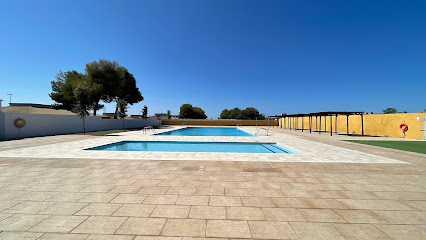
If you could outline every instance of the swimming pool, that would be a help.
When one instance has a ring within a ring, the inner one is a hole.
[[[88,150],[118,151],[151,151],[174,152],[217,152],[240,153],[299,153],[294,150],[275,143],[242,142],[185,142],[163,141],[124,141],[87,149]]]
[[[251,137],[255,136],[255,135],[240,129],[236,128],[213,127],[212,127],[185,127],[187,128],[183,128],[166,132],[157,134],[155,135],[161,135],[182,136],[246,136]]]

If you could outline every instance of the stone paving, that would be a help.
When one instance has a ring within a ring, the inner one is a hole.
[[[419,155],[409,157],[394,152],[395,159],[365,153],[341,147],[320,143],[276,131],[277,139],[295,139],[313,148],[323,146],[330,150],[342,150],[341,158],[353,158],[352,154],[365,157],[358,162],[326,162],[257,161],[214,161],[214,156],[208,160],[163,160],[71,158],[62,158],[40,155],[39,149],[96,141],[100,146],[108,137],[91,137],[57,136],[52,138],[65,142],[31,147],[36,156],[5,156],[11,152],[20,150],[27,155],[25,144],[20,144],[20,148],[12,150],[8,148],[14,141],[0,143],[0,193],[0,239],[137,239],[192,240],[206,238],[217,239],[426,239],[426,157]],[[376,158],[383,160],[376,162],[365,159]]]

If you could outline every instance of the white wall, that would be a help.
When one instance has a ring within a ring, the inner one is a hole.
[[[28,137],[53,135],[75,133],[83,133],[83,126],[82,121],[79,117],[71,115],[32,114],[10,113],[1,112],[0,115],[0,138],[7,139],[14,139]],[[118,129],[122,128],[122,119],[103,119],[98,116],[88,116],[86,119],[86,132]],[[141,120],[125,119],[124,128],[142,128],[145,126],[161,126],[161,120]],[[13,125],[16,118],[23,118],[26,122],[26,126],[22,128],[17,128]]]

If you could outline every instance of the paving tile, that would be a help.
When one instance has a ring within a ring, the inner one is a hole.
[[[347,221],[350,223],[389,223],[383,218],[369,210],[334,210],[335,212],[341,216]]]
[[[135,236],[127,235],[106,235],[92,234],[87,238],[84,240],[131,240],[135,239]]]
[[[69,192],[61,192],[56,195],[45,200],[45,201],[62,202],[76,202],[89,194],[90,193],[81,193],[75,192],[77,193]]]
[[[179,195],[149,195],[143,202],[143,204],[156,204],[154,205],[161,204],[172,205],[176,203],[178,196]]]
[[[83,215],[87,216],[96,215],[104,215],[109,216],[113,214],[117,209],[119,209],[122,204],[104,203],[90,203],[90,204],[82,209],[76,213],[74,214],[77,215]]]
[[[312,222],[347,222],[346,220],[332,210],[328,209],[299,209],[299,211],[307,221]]]
[[[209,220],[208,219],[207,224],[206,236],[209,237],[235,238],[251,238],[251,235],[249,227],[247,221],[243,221],[221,220]]]
[[[272,198],[277,207],[281,207],[286,208],[284,207],[297,208],[309,208],[311,207],[308,201],[310,199],[300,198]]]
[[[214,206],[242,206],[241,199],[240,197],[234,197],[216,196],[210,196],[210,200],[209,205]]]
[[[54,233],[45,233],[44,235],[37,240],[41,240],[80,240],[85,240],[90,235],[88,234],[72,234]]]
[[[334,228],[332,224],[328,223],[314,223],[294,222],[290,222],[290,224],[293,229],[301,240],[310,239],[314,240],[315,239],[322,239],[326,240],[331,239],[345,240],[345,238]]]
[[[241,201],[243,206],[246,207],[277,207],[272,199],[273,198],[255,197],[241,197]]]
[[[157,205],[156,207],[150,216],[151,217],[155,217],[174,218],[187,218],[189,214],[190,208],[190,206],[172,205]]]
[[[51,202],[34,202],[28,201],[14,206],[3,211],[3,213],[12,213],[31,214],[35,214],[53,205],[55,203]]]
[[[167,190],[166,194],[181,195],[195,195],[196,189],[195,187],[171,187]]]
[[[224,188],[214,187],[216,188],[201,188],[197,187],[196,190],[195,195],[210,196],[224,196],[225,192]]]
[[[96,216],[91,216],[85,221],[72,231],[72,233],[83,233],[104,234],[113,234],[124,222],[127,218],[125,217],[118,217]]]
[[[190,210],[189,217],[189,218],[204,219],[226,219],[226,211],[225,207],[202,206],[201,206],[192,206]]]
[[[285,222],[262,221],[250,221],[248,222],[251,232],[252,238],[265,239],[298,239],[297,235],[296,234],[293,230],[289,223]]]
[[[90,204],[86,203],[65,202],[59,202],[55,204],[38,213],[40,214],[57,215],[72,215],[74,214],[88,205]]]
[[[424,212],[410,211],[371,211],[388,222],[392,224],[426,224],[426,213]]]
[[[39,223],[49,217],[49,215],[31,215],[21,214],[17,214],[12,216],[11,216],[1,221],[0,222],[0,231],[25,231]]]
[[[166,194],[167,190],[171,187],[165,186],[167,187],[154,187],[144,186],[137,192],[140,194]]]
[[[167,219],[166,223],[163,228],[161,232],[161,235],[166,236],[178,236],[199,237],[205,237],[206,231],[206,220],[194,219]]]
[[[148,217],[153,211],[156,206],[156,205],[136,204],[123,204],[118,210],[114,212],[113,216],[117,216],[136,217]]]
[[[360,209],[381,210],[414,210],[413,208],[409,206],[398,201],[392,200],[366,200],[344,199],[339,199],[338,201],[340,202],[346,206],[350,209]]]
[[[93,203],[91,202],[105,203],[109,202],[117,196],[119,194],[113,193],[90,193],[84,197],[77,202],[86,202]]]
[[[39,239],[39,238],[42,234],[43,233],[38,233],[20,232],[0,232],[0,240],[34,240]]]
[[[140,186],[129,186],[123,185],[121,186],[117,186],[113,188],[108,192],[113,193],[129,193],[127,194],[133,193],[133,194],[138,192],[141,188]]]
[[[334,224],[333,226],[345,237],[351,239],[379,239],[384,240],[386,239],[391,240],[391,238],[387,235],[373,226],[374,225],[364,224]]]
[[[227,215],[227,219],[232,220],[266,220],[262,210],[260,208],[248,207],[226,207]]]
[[[110,190],[114,188],[115,187],[111,185],[99,184],[94,184],[87,186],[87,187],[80,190],[79,192],[83,192],[94,193],[96,192],[103,193],[109,192]]]
[[[285,222],[294,221],[306,221],[306,220],[300,213],[297,209],[291,208],[262,208],[264,215],[268,221],[281,221]]]
[[[119,234],[145,235],[159,235],[166,221],[166,219],[158,218],[137,218],[131,217],[126,220],[117,231],[116,233]]]
[[[134,203],[134,204],[138,203],[142,203],[142,201],[146,199],[148,195],[144,194],[120,194],[110,201],[112,203]]]
[[[416,239],[421,240],[426,239],[426,229],[413,225],[387,225],[375,224],[374,226],[392,238],[398,240],[403,240],[408,239],[412,240]]]
[[[171,237],[155,236],[138,236],[133,240],[180,240],[183,238],[181,237]]]
[[[57,192],[31,192],[22,196],[20,196],[14,199],[14,200],[31,201],[45,201],[45,200],[54,196],[58,194]]]
[[[209,196],[192,196],[182,195],[180,196],[179,196],[176,202],[177,205],[202,205],[207,206],[209,202]]]
[[[28,231],[33,232],[48,232],[63,233],[67,233],[69,232],[81,223],[87,219],[87,217],[85,216],[51,216],[28,230]]]

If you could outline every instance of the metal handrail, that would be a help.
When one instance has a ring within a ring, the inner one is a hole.
[[[143,133],[144,134],[146,134],[146,132],[148,129],[152,129],[150,130],[154,133],[156,133],[155,129],[151,126],[146,126],[145,128],[144,126]]]
[[[243,126],[240,124],[237,124],[236,127],[237,129],[239,125],[242,129]]]
[[[266,128],[261,128],[258,130],[257,131],[255,134],[257,137],[259,134],[259,133],[262,129],[266,131],[266,136],[269,136],[269,130]]]
[[[185,127],[183,126],[187,127],[187,124],[186,123],[182,123],[182,127]]]

